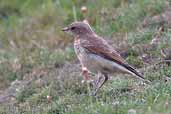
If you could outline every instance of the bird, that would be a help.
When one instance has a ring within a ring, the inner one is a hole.
[[[139,78],[144,81],[145,81],[145,79],[143,75],[137,70],[126,62],[117,51],[115,51],[113,47],[102,37],[97,35],[93,30],[87,21],[76,21],[65,27],[61,30],[65,32],[71,32],[74,37],[74,49],[79,60],[82,68],[82,73],[85,81],[91,80],[89,74],[89,72],[95,74],[97,74],[97,78],[92,82],[94,82],[93,86],[94,85],[92,93],[92,95],[96,95],[97,91],[103,86],[105,82],[109,79],[109,75],[112,74],[117,73],[121,73],[130,74]]]

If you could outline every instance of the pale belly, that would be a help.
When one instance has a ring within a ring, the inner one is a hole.
[[[122,73],[120,72],[125,72],[126,74],[127,70],[128,69],[126,69],[122,66],[114,62],[103,58],[103,57],[93,54],[89,54],[87,58],[87,61],[89,61],[84,63],[87,68],[88,69],[92,72],[98,73],[97,72],[99,71],[105,73],[114,73],[118,72]]]
[[[82,66],[82,67],[86,67],[90,72],[94,73],[98,73],[99,71],[103,73],[110,73],[121,72],[128,73],[128,70],[123,67],[120,65],[114,62],[103,58],[103,57],[93,54],[92,54],[88,52],[82,48],[77,46],[78,45],[74,45],[75,49],[75,51],[80,62]]]

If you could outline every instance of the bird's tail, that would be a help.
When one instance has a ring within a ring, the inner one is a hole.
[[[122,64],[129,72],[130,73],[133,75],[134,75],[141,79],[146,83],[150,83],[150,81],[145,79],[143,75],[141,73],[131,66],[127,64]]]

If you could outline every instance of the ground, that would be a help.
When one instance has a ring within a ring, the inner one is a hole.
[[[171,64],[165,61],[171,60],[171,33],[170,29],[171,19],[171,4],[169,0],[109,0],[107,1],[101,0],[35,0],[5,0],[0,2],[0,82],[0,113],[5,114],[171,114]],[[75,55],[73,48],[73,37],[62,32],[61,29],[74,21],[87,19],[95,32],[99,35],[104,37],[126,60],[130,64],[138,69],[144,74],[145,78],[152,82],[149,84],[145,84],[140,80],[129,75],[117,74],[111,75],[110,79],[101,89],[96,96],[90,96],[91,88],[90,84],[82,83],[81,67],[78,60]]]

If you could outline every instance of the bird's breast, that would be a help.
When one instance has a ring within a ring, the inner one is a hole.
[[[85,49],[81,46],[80,39],[76,39],[74,42],[74,48],[77,56],[80,61],[80,62],[84,61],[85,55],[86,57]]]

